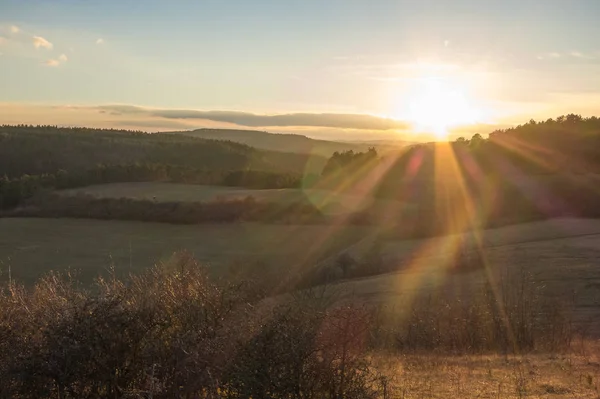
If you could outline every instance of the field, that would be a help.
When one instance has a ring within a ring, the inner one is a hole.
[[[538,354],[518,356],[486,355],[469,356],[413,355],[379,359],[378,367],[389,375],[389,390],[394,392],[396,397],[405,399],[430,398],[491,398],[495,399],[516,398],[580,398],[597,399],[600,394],[600,352],[597,344],[587,342],[575,346],[575,354],[561,355]]]
[[[404,300],[443,290],[461,291],[467,294],[481,287],[491,273],[500,270],[508,270],[514,273],[528,272],[552,294],[572,294],[576,300],[575,318],[584,323],[600,316],[600,269],[598,265],[600,258],[600,220],[580,219],[556,219],[505,227],[483,231],[479,238],[482,244],[485,263],[481,269],[463,273],[453,273],[449,268],[456,243],[462,239],[470,249],[474,251],[476,238],[472,235],[454,236],[420,240],[386,241],[382,247],[382,256],[388,262],[394,262],[399,272],[342,282],[338,286],[345,295],[396,305]],[[366,240],[354,245],[348,252],[358,259],[368,246]]]
[[[215,270],[220,270],[236,262],[255,266],[258,262],[270,266],[292,268],[311,263],[356,241],[368,233],[368,229],[360,227],[345,227],[342,231],[330,226],[305,226],[242,224],[225,224],[192,226],[137,222],[59,219],[11,218],[0,219],[0,261],[4,280],[10,264],[13,278],[30,284],[41,275],[52,270],[78,269],[82,280],[87,281],[114,265],[120,275],[142,270],[158,261],[167,259],[177,250],[188,250],[199,260]]]
[[[395,301],[411,292],[428,292],[441,286],[465,284],[480,285],[486,278],[485,268],[465,274],[452,274],[447,268],[459,238],[474,249],[476,238],[471,235],[400,241],[385,238],[376,228],[351,226],[308,226],[270,225],[250,223],[204,225],[192,226],[134,222],[61,219],[6,218],[0,220],[0,260],[4,275],[10,264],[13,277],[29,283],[50,270],[71,268],[79,271],[83,280],[87,281],[113,265],[120,274],[138,271],[159,261],[168,259],[176,250],[188,250],[200,261],[219,271],[235,263],[256,267],[273,266],[291,269],[318,263],[334,262],[339,251],[345,251],[358,260],[362,257],[375,237],[381,240],[381,254],[386,262],[392,262],[399,272],[342,282],[339,286],[352,295],[386,301]],[[489,270],[507,267],[515,269],[525,268],[554,290],[575,290],[583,299],[580,311],[595,312],[600,298],[600,270],[597,266],[600,255],[600,221],[583,219],[558,219],[505,227],[485,231],[479,236]]]
[[[168,183],[142,182],[140,183],[117,183],[97,185],[74,189],[59,191],[64,195],[88,194],[98,198],[126,198],[150,200],[161,202],[188,202],[238,199],[251,196],[260,201],[287,202],[296,202],[308,199],[324,213],[332,215],[356,211],[375,203],[378,209],[388,209],[390,205],[396,206],[403,205],[395,201],[377,200],[361,195],[341,194],[321,189],[249,189],[234,187],[211,186]]]
[[[417,240],[395,240],[373,228],[341,226],[297,226],[241,224],[187,226],[136,222],[59,219],[0,218],[0,257],[4,274],[10,264],[13,277],[29,284],[49,270],[77,269],[84,282],[113,266],[120,275],[141,270],[181,249],[187,249],[217,272],[236,262],[244,267],[264,267],[269,266],[293,268],[334,259],[341,249],[358,258],[365,253],[374,239],[381,240],[381,256],[397,264],[398,272],[341,282],[331,287],[331,292],[349,300],[384,303],[396,309],[408,300],[444,289],[469,291],[481,286],[488,276],[484,269],[465,273],[451,273],[446,269],[453,249],[460,240],[468,247],[475,248],[476,237],[469,235]],[[600,393],[600,362],[598,342],[575,339],[569,353],[534,353],[522,355],[483,354],[389,353],[372,353],[369,358],[381,373],[386,392],[397,398],[585,398],[596,399]],[[490,270],[506,267],[516,270],[526,269],[553,292],[574,291],[577,296],[574,320],[580,326],[592,325],[600,310],[600,220],[557,219],[484,231],[479,238]],[[590,334],[591,330],[576,330]]]

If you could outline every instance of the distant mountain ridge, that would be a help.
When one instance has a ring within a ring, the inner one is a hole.
[[[185,135],[198,138],[207,139],[225,140],[245,144],[256,148],[283,152],[309,154],[319,155],[328,157],[337,151],[366,151],[370,147],[375,147],[379,149],[384,147],[388,148],[393,146],[387,141],[384,145],[380,142],[353,142],[333,141],[314,139],[298,134],[283,134],[254,130],[216,129],[203,128],[191,131],[175,131],[167,133]],[[398,145],[402,145],[401,141]]]

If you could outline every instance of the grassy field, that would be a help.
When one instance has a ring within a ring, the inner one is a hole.
[[[408,298],[421,297],[444,290],[468,294],[480,288],[495,271],[506,270],[519,273],[524,270],[545,287],[548,293],[559,295],[572,295],[576,300],[576,319],[584,323],[600,316],[600,229],[600,220],[580,219],[556,219],[487,230],[480,235],[484,263],[483,268],[465,273],[453,273],[447,266],[451,264],[453,250],[461,237],[473,251],[477,242],[473,235],[455,236],[419,240],[387,241],[382,245],[382,256],[389,262],[395,262],[398,272],[342,282],[337,286],[345,295],[397,305]],[[368,248],[369,242],[358,242],[348,252],[357,258]]]
[[[218,199],[238,199],[251,196],[260,201],[287,202],[297,202],[307,199],[325,213],[332,215],[356,211],[376,203],[378,209],[386,209],[392,206],[402,205],[398,201],[377,200],[361,195],[341,194],[321,189],[249,189],[233,187],[194,185],[170,183],[141,182],[139,183],[116,183],[90,186],[81,188],[59,191],[65,195],[85,194],[100,198],[126,198],[150,200],[161,202],[183,202],[210,201]]]
[[[292,268],[312,263],[355,242],[368,233],[369,229],[360,227],[345,227],[341,230],[333,226],[306,226],[243,224],[200,225],[196,226],[136,222],[60,219],[6,218],[0,220],[0,267],[3,273],[1,279],[6,279],[6,270],[11,266],[13,278],[29,283],[50,270],[64,270],[68,268],[80,271],[81,279],[88,281],[114,264],[119,274],[138,271],[151,265],[157,261],[168,259],[176,250],[188,250],[199,260],[207,264],[215,271],[236,262],[243,262],[251,265],[261,262],[269,266]]]
[[[61,219],[0,218],[0,268],[5,272],[10,264],[14,277],[29,283],[50,270],[71,268],[80,271],[83,279],[88,280],[114,264],[119,273],[134,272],[170,257],[175,251],[187,249],[202,262],[219,271],[234,263],[292,268],[334,260],[343,249],[359,260],[374,237],[380,237],[376,228],[332,225],[309,226],[269,225],[244,223],[189,226],[138,222]],[[483,246],[487,267],[492,270],[504,267],[525,268],[556,290],[575,290],[586,297],[583,309],[593,310],[600,299],[600,270],[597,266],[600,259],[600,220],[559,219],[506,227],[484,231],[479,238]],[[393,262],[398,272],[341,283],[347,291],[359,296],[394,301],[410,292],[422,292],[449,285],[468,284],[480,285],[487,278],[484,269],[464,274],[452,274],[447,268],[457,241],[457,236],[420,240],[382,241],[381,252],[387,262]],[[465,235],[463,240],[473,247],[476,240],[472,235]]]
[[[389,377],[389,390],[399,398],[407,399],[436,398],[488,398],[492,399],[525,398],[554,398],[558,399],[575,398],[596,399],[600,397],[600,351],[596,343],[586,342],[575,346],[574,353],[559,355],[537,354],[518,356],[485,355],[469,356],[412,355],[397,357],[383,357],[379,359],[379,369],[384,371]]]

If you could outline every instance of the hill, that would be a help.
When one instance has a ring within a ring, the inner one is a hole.
[[[262,149],[292,153],[311,154],[330,157],[335,151],[364,151],[371,147],[376,147],[380,149],[386,148],[397,147],[398,144],[387,142],[383,143],[330,141],[314,139],[302,135],[294,134],[284,134],[272,133],[264,131],[248,130],[222,129],[198,129],[191,131],[186,131],[168,132],[171,134],[176,134],[205,139],[226,140],[251,146]]]
[[[0,209],[13,207],[42,188],[47,189],[77,187],[98,183],[142,181],[176,181],[180,182],[268,188],[297,187],[302,178],[319,175],[327,159],[314,155],[263,150],[230,141],[201,139],[182,135],[164,134],[149,134],[137,131],[79,128],[61,128],[53,126],[6,126],[0,126]]]
[[[152,163],[186,166],[192,168],[203,168],[213,170],[256,170],[283,173],[289,172],[304,173],[308,165],[314,165],[314,170],[319,173],[326,159],[319,157],[311,157],[310,162],[308,156],[303,154],[260,150],[238,143],[197,138],[187,136],[157,133],[151,134],[135,131],[81,128],[61,128],[53,126],[23,126],[0,126],[0,173],[9,177],[18,177],[24,174],[54,173],[61,169],[68,171],[93,168],[98,164],[112,165],[117,164]]]

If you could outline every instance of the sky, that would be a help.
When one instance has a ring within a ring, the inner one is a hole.
[[[95,1],[73,0],[0,0],[0,123],[21,123],[113,127],[151,131],[192,129],[206,127],[247,128],[346,140],[419,139],[486,133],[505,126],[572,113],[588,116],[600,114],[600,0],[363,0],[202,0],[186,1],[142,0]]]

